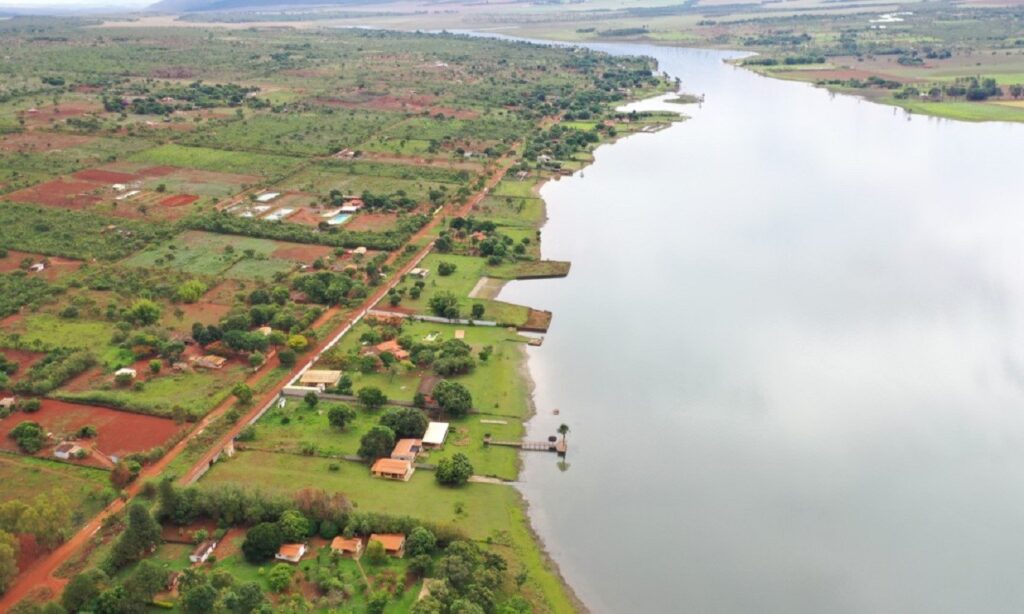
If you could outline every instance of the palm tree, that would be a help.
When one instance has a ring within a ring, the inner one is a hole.
[[[558,427],[557,431],[562,437],[562,441],[564,444],[566,435],[570,431],[569,426],[563,423]]]

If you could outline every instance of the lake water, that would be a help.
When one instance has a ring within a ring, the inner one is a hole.
[[[543,231],[545,257],[574,262],[568,279],[511,283],[500,297],[556,312],[543,347],[529,349],[539,414],[530,425],[531,438],[547,437],[563,421],[570,425],[568,467],[559,468],[553,454],[526,454],[523,478],[535,525],[571,585],[594,612],[786,613],[1003,613],[1024,611],[1024,208],[1021,196],[1023,126],[958,123],[922,117],[800,84],[769,80],[722,63],[722,52],[625,45],[598,48],[655,56],[686,91],[707,96],[703,107],[685,106],[692,119],[659,133],[635,136],[599,149],[592,167],[544,187],[550,219]]]

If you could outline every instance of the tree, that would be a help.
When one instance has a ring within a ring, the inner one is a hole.
[[[281,365],[287,367],[295,366],[297,358],[295,351],[290,349],[281,349],[278,353],[278,359]]]
[[[482,304],[476,303],[471,306],[471,315],[473,319],[477,320],[481,319],[484,315],[485,311],[485,306]]]
[[[253,399],[253,391],[248,385],[243,382],[239,382],[232,390],[232,394],[236,397],[241,404],[246,405],[250,404]]]
[[[169,575],[167,570],[148,560],[142,560],[123,585],[130,601],[138,603],[141,611],[150,602],[156,594],[165,589]]]
[[[206,285],[200,280],[193,279],[185,282],[176,289],[175,296],[179,301],[190,304],[198,302],[207,291]]]
[[[434,387],[433,394],[435,400],[443,411],[450,416],[458,418],[467,415],[472,406],[472,396],[466,387],[459,383],[446,380],[443,380]]]
[[[346,425],[356,418],[356,412],[350,407],[344,404],[340,404],[329,407],[327,417],[331,426],[340,429],[344,429]]]
[[[383,614],[390,599],[389,594],[385,591],[376,591],[369,596],[367,604],[367,610],[368,614]]]
[[[437,316],[452,319],[458,319],[460,314],[458,307],[459,299],[455,294],[449,291],[443,291],[435,294],[428,300],[428,305],[432,313]]]
[[[375,541],[370,541],[365,550],[364,556],[369,564],[376,565],[381,565],[385,563],[387,559],[385,548],[381,542],[374,540]]]
[[[267,576],[268,584],[271,589],[275,592],[280,593],[284,592],[288,589],[292,582],[294,571],[293,567],[285,563],[280,563],[271,568]]]
[[[406,541],[406,553],[410,556],[414,557],[418,555],[430,555],[436,547],[436,537],[431,531],[421,526],[416,526],[409,534]]]
[[[441,276],[449,276],[454,273],[457,267],[454,263],[449,262],[445,261],[441,261],[438,265],[438,274]]]
[[[370,460],[375,460],[384,457],[389,456],[395,444],[395,433],[389,427],[378,425],[371,428],[361,439],[358,455],[363,458]]]
[[[19,551],[19,544],[17,538],[7,531],[0,531],[0,594],[4,594],[19,571],[17,562]]]
[[[459,486],[464,485],[473,474],[473,468],[467,456],[462,453],[457,453],[451,457],[442,459],[438,462],[435,474],[437,482],[443,485],[452,486]]]
[[[297,334],[289,337],[287,341],[287,346],[294,351],[299,352],[304,350],[308,347],[309,343],[308,339],[303,335]]]
[[[401,408],[388,411],[380,418],[380,424],[386,426],[392,430],[397,438],[418,438],[422,437],[429,423],[427,416],[421,410],[414,408]]]
[[[256,368],[260,367],[265,361],[265,357],[262,353],[258,351],[253,351],[249,356],[248,361],[251,367]]]
[[[10,431],[9,435],[17,444],[22,450],[30,454],[38,452],[43,446],[45,439],[45,432],[41,426],[37,423],[32,421],[22,421]]]
[[[307,407],[311,409],[315,408],[319,401],[319,397],[316,392],[310,391],[305,394],[303,398],[305,403]]]
[[[61,603],[68,612],[76,612],[82,610],[88,610],[91,603],[99,597],[101,585],[108,580],[106,576],[101,570],[93,569],[78,574],[71,578],[64,590],[61,597]]]
[[[154,359],[149,362],[148,366],[151,373],[155,375],[161,371],[162,367],[162,362],[158,359]]]
[[[292,543],[301,542],[308,536],[310,524],[307,518],[300,512],[296,510],[288,510],[282,514],[278,522],[281,532],[282,541],[286,543]]]
[[[183,611],[187,614],[208,614],[213,611],[217,600],[218,593],[209,583],[205,581],[197,585],[182,592],[180,603]]]
[[[281,529],[277,523],[264,522],[252,527],[247,533],[242,546],[243,553],[247,561],[254,564],[259,564],[274,557],[279,550],[283,541]]]
[[[387,397],[379,388],[373,387],[364,387],[359,390],[357,394],[359,401],[366,410],[371,411],[378,409],[387,403]]]
[[[240,586],[231,593],[225,596],[225,606],[234,614],[249,614],[262,611],[267,602],[262,590],[256,582],[248,582]]]
[[[557,432],[561,435],[564,444],[566,436],[570,430],[568,425],[563,423],[558,428]]]
[[[120,569],[129,563],[140,559],[147,553],[157,546],[161,538],[161,529],[158,523],[154,520],[149,511],[141,502],[136,501],[128,507],[128,520],[126,528],[112,549],[107,562],[110,568],[114,570]]]
[[[148,299],[143,298],[135,301],[131,306],[127,315],[129,320],[141,326],[149,326],[154,324],[159,321],[162,310],[160,305]]]

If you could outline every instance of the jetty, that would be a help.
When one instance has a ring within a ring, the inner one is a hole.
[[[566,455],[567,449],[567,443],[562,439],[553,442],[549,441],[516,441],[494,440],[484,436],[484,445],[493,445],[519,448],[528,451],[554,452],[562,456]]]

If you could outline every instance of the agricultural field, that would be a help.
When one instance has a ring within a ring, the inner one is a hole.
[[[309,265],[316,259],[332,254],[329,248],[272,241],[264,239],[223,235],[199,231],[188,231],[166,243],[148,247],[125,261],[125,265],[146,268],[168,268],[200,276],[221,277],[243,279],[272,278],[275,273],[287,273],[304,264]]]
[[[0,482],[5,485],[0,491],[0,503],[29,500],[39,495],[62,491],[78,504],[74,516],[76,526],[95,514],[116,495],[109,487],[108,472],[95,468],[0,452]]]

